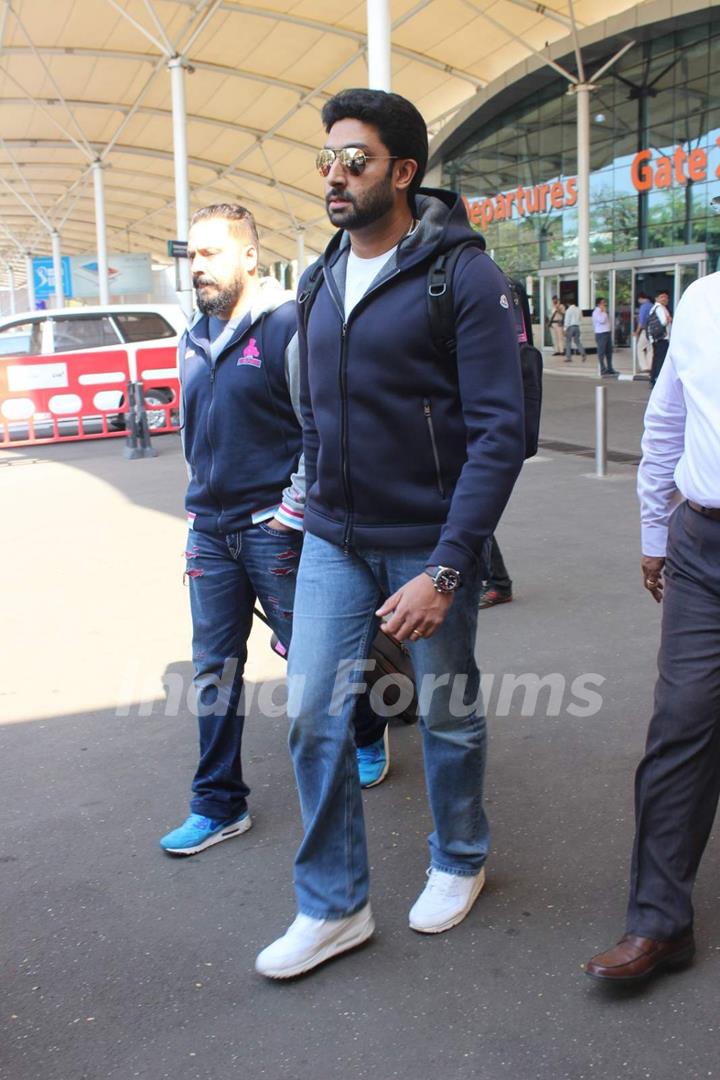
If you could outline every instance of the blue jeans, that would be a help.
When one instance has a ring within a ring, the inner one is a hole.
[[[356,687],[347,686],[364,678],[355,664],[365,660],[377,626],[375,612],[385,598],[425,569],[430,549],[361,549],[346,555],[341,548],[307,534],[300,567],[295,602],[295,627],[289,660],[291,732],[290,743],[306,833],[295,859],[295,884],[299,911],[317,918],[340,918],[359,910],[368,900],[369,877],[364,820],[351,726]],[[420,696],[420,715],[427,787],[434,825],[429,841],[432,866],[448,873],[476,875],[486,860],[489,836],[482,798],[486,750],[486,726],[479,699],[479,675],[474,656],[481,574],[467,574],[442,626],[433,636],[410,644]],[[432,693],[423,691],[425,676],[435,676],[440,684]]]
[[[238,816],[246,809],[249,790],[242,777],[241,749],[244,720],[242,705],[243,675],[255,601],[259,600],[273,630],[286,649],[290,644],[296,579],[303,537],[299,531],[278,531],[263,523],[225,536],[189,531],[185,572],[189,583],[193,631],[193,664],[199,725],[200,759],[192,786],[193,797],[189,806],[193,812],[220,820]],[[361,747],[380,739],[386,723],[371,713],[367,696],[358,699],[355,716],[356,742]]]
[[[186,556],[193,628],[193,663],[199,726],[200,760],[192,785],[193,797],[189,806],[193,812],[217,819],[236,817],[246,809],[249,790],[242,777],[241,748],[244,718],[240,707],[248,638],[251,630],[255,600],[259,600],[276,635],[286,647],[290,644],[295,585],[302,542],[301,532],[280,532],[263,523],[225,536],[189,531]]]

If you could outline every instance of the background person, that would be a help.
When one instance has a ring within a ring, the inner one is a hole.
[[[159,841],[168,854],[191,855],[248,830],[252,823],[246,802],[250,791],[242,775],[241,749],[244,720],[241,695],[255,600],[259,600],[276,637],[287,647],[291,637],[295,584],[302,542],[305,487],[299,407],[298,363],[295,304],[273,279],[259,278],[257,231],[252,213],[237,204],[216,204],[197,211],[190,222],[188,253],[199,313],[179,344],[183,416],[183,445],[189,473],[186,506],[189,529],[186,554],[193,632],[193,661],[199,725],[200,759],[192,785],[191,813],[183,823]],[[377,740],[376,723],[364,698],[357,709],[358,738],[368,744]]]
[[[555,294],[552,298],[553,308],[548,320],[548,325],[550,329],[553,342],[553,355],[562,355],[565,351],[565,339],[564,326],[565,306],[559,302],[559,297]]]
[[[720,791],[720,380],[717,375],[720,328],[720,273],[691,283],[679,303],[670,351],[647,407],[638,482],[642,529],[642,570],[645,586],[664,608],[653,713],[645,753],[635,778],[635,833],[625,936],[611,950],[593,957],[586,967],[587,975],[607,982],[635,983],[688,962],[694,954],[692,889],[715,815]]]
[[[599,296],[596,300],[596,305],[592,313],[592,321],[596,342],[600,376],[614,376],[618,374],[612,366],[612,335],[609,315],[605,298]]]
[[[672,322],[672,317],[669,310],[669,293],[665,290],[660,290],[657,294],[648,316],[647,325],[647,333],[652,342],[653,353],[650,380],[651,386],[654,386],[657,381],[668,351],[670,339],[670,329]]]
[[[639,304],[635,329],[636,347],[636,353],[638,364],[638,368],[641,373],[649,373],[651,369],[653,352],[652,345],[647,335],[647,322],[652,306],[652,300],[643,292],[639,292],[637,299]]]
[[[580,333],[581,321],[581,310],[575,302],[571,302],[566,309],[564,317],[565,345],[565,362],[572,363],[572,352],[575,351],[581,355],[583,363],[586,357],[586,351],[581,341]]]
[[[479,608],[483,609],[512,601],[513,597],[512,584],[502,553],[494,534],[486,542],[483,556],[486,567],[487,576],[483,583],[479,600]]]

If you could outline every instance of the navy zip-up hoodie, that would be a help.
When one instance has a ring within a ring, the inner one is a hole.
[[[524,460],[523,395],[516,329],[503,275],[480,247],[464,250],[457,263],[453,281],[458,359],[440,354],[431,339],[427,301],[427,274],[431,260],[465,240],[479,238],[469,225],[462,201],[455,193],[427,189],[416,197],[419,225],[403,241],[345,321],[344,293],[349,237],[342,230],[332,239],[324,255],[324,280],[312,304],[305,336],[302,316],[299,320],[301,392],[307,485],[305,530],[343,547],[405,548],[422,545],[434,550],[428,561],[467,572],[475,564],[485,539],[494,532]],[[298,302],[303,303],[307,274],[298,289]]]
[[[223,535],[245,528],[281,504],[290,476],[297,470],[302,448],[301,429],[289,394],[285,355],[297,330],[295,305],[282,294],[282,302],[268,290],[262,290],[263,311],[246,314],[214,364],[211,359],[207,317],[199,315],[183,337],[178,348],[183,414],[183,443],[190,476],[185,505],[193,529]]]

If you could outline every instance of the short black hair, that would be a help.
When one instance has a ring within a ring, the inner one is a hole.
[[[364,88],[342,90],[324,104],[321,115],[326,132],[337,122],[343,119],[355,119],[375,127],[383,144],[393,157],[412,159],[417,163],[417,171],[408,190],[408,196],[411,201],[420,187],[425,173],[428,157],[428,139],[426,123],[417,108],[407,99],[397,94]]]
[[[605,297],[601,296],[597,296],[595,302],[597,307],[601,302],[605,301]]]
[[[215,218],[221,218],[227,220],[233,227],[233,231],[239,232],[238,226],[242,225],[249,232],[255,247],[259,247],[258,233],[256,223],[252,212],[239,204],[227,203],[220,203],[206,206],[199,209],[191,216],[190,227],[200,221]]]

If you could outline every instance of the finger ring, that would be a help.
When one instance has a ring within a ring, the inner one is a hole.
[[[422,637],[421,633],[416,630],[415,630],[413,631],[412,631],[410,637],[416,639]]]

